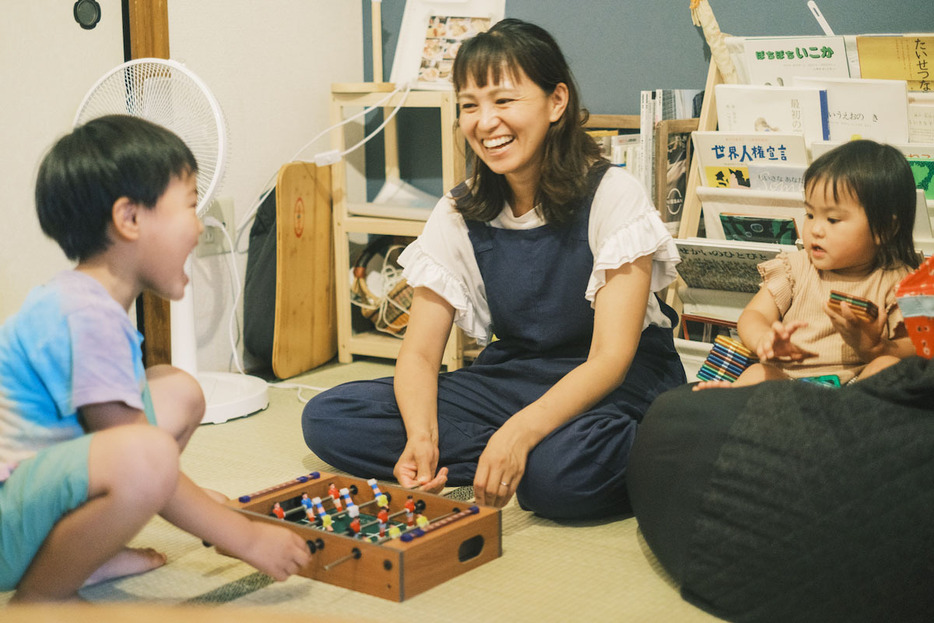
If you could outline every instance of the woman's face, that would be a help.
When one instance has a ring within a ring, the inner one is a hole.
[[[565,83],[560,83],[551,94],[547,94],[519,68],[512,74],[504,70],[498,83],[492,82],[492,75],[485,86],[479,87],[471,78],[457,95],[460,108],[459,125],[469,144],[474,151],[493,172],[506,176],[511,186],[526,183],[537,184],[542,162],[546,134],[551,124],[561,118],[567,105],[568,91]]]

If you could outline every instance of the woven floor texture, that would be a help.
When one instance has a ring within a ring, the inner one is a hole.
[[[384,623],[422,621],[577,621],[713,621],[718,620],[684,602],[645,544],[634,518],[559,524],[525,512],[513,501],[502,511],[503,556],[399,604],[297,576],[279,584],[240,561],[222,556],[160,518],[154,519],[131,544],[154,547],[168,554],[168,564],[155,571],[86,588],[80,594],[87,601],[121,606],[136,605],[140,607],[195,606],[228,610],[235,620],[239,611],[265,614],[272,620],[302,616],[315,620],[370,621]],[[269,487],[314,470],[335,471],[309,452],[302,439],[300,417],[303,404],[296,389],[270,388],[270,406],[264,412],[218,425],[204,425],[196,432],[182,458],[183,470],[201,485],[233,497]],[[347,365],[332,363],[289,381],[316,387],[329,387],[344,381],[390,375],[392,366],[376,361],[359,361]],[[5,618],[2,610],[12,593],[0,593],[0,619]],[[304,399],[315,393],[304,389]]]

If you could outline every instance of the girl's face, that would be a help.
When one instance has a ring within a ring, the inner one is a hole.
[[[507,71],[503,72],[499,83],[493,83],[492,76],[485,86],[479,87],[471,78],[458,94],[460,108],[459,125],[471,148],[493,172],[505,175],[511,186],[537,183],[543,157],[545,137],[550,125],[561,118],[567,104],[568,95],[567,86],[561,82],[549,96],[518,67],[512,75]]]
[[[866,215],[862,206],[849,190],[841,187],[838,200],[834,199],[832,185],[820,179],[813,182],[806,192],[806,215],[803,234],[804,245],[813,265],[820,270],[831,271],[840,276],[862,277],[874,269],[877,246],[877,242],[872,235]]]

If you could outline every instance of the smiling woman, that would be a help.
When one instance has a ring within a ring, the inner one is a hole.
[[[582,127],[585,117],[571,71],[552,36],[536,25],[509,18],[461,44],[451,75],[461,108],[459,123],[473,151],[473,178],[455,188],[437,204],[418,240],[399,258],[415,294],[395,377],[344,385],[315,397],[302,414],[306,442],[317,455],[339,468],[361,476],[394,477],[404,486],[436,491],[446,484],[472,485],[478,503],[503,507],[515,494],[523,508],[551,518],[593,518],[629,511],[624,476],[636,426],[655,395],[686,380],[671,337],[676,314],[652,294],[674,280],[677,250],[640,184],[623,170],[611,167]],[[470,367],[439,375],[442,352],[454,323],[486,347]]]

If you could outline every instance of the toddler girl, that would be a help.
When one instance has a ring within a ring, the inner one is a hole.
[[[803,232],[804,250],[782,254],[758,266],[764,281],[740,317],[737,328],[742,342],[756,353],[760,361],[746,369],[735,382],[713,381],[699,383],[694,389],[747,385],[775,379],[833,377],[841,384],[870,375],[915,352],[895,301],[895,287],[920,262],[912,240],[916,201],[915,181],[905,158],[896,148],[866,140],[855,140],[833,149],[811,163],[804,176],[806,215]],[[829,304],[831,290],[872,301],[879,309],[876,319],[871,321],[846,301],[835,307]]]

